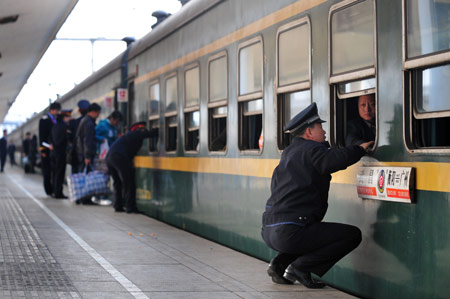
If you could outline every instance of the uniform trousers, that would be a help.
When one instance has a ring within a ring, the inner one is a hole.
[[[47,195],[52,195],[53,191],[52,182],[52,160],[48,152],[45,157],[42,157],[41,162],[41,166],[43,177],[44,189]]]
[[[4,166],[6,162],[6,155],[7,157],[6,151],[5,153],[1,153],[0,156],[0,160],[1,172],[5,171],[4,170]]]
[[[136,209],[136,197],[135,174],[135,169],[133,164],[133,160],[130,160],[122,155],[115,153],[111,153],[113,154],[107,156],[106,163],[107,161],[108,170],[114,181],[114,188],[115,198],[114,209],[121,209],[125,206],[126,211],[131,211]]]
[[[65,149],[59,151],[55,149],[55,161],[54,176],[53,185],[54,189],[54,193],[56,197],[59,197],[63,195],[63,184],[65,176],[66,166],[66,153]]]
[[[262,231],[262,236],[267,245],[271,248],[279,252],[273,261],[279,264],[284,269],[290,264],[296,269],[301,271],[314,273],[320,277],[324,275],[333,265],[359,245],[362,239],[360,230],[354,226],[339,223],[317,222],[302,226],[291,224],[287,224],[270,227],[264,227]]]

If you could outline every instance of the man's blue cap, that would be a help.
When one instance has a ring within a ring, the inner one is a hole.
[[[84,99],[80,100],[77,104],[79,109],[83,109],[87,110],[90,104],[89,101],[88,101]]]
[[[313,103],[293,117],[286,126],[285,128],[285,132],[288,133],[292,133],[301,130],[314,123],[321,123],[326,122],[323,120],[319,118],[317,106],[315,102],[313,102]]]

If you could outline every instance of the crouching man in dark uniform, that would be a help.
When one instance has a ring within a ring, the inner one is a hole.
[[[154,136],[155,133],[148,131],[145,127],[145,122],[139,122],[134,124],[130,127],[130,131],[121,137],[113,143],[108,152],[106,159],[109,172],[114,181],[114,187],[115,199],[114,208],[116,212],[123,212],[125,207],[125,211],[128,213],[138,213],[136,205],[136,193],[135,178],[134,157],[142,146],[144,139]]]
[[[285,129],[294,137],[291,144],[284,150],[279,164],[274,171],[271,184],[271,195],[267,202],[263,218],[262,236],[267,246],[279,252],[271,262],[267,271],[273,282],[283,284],[291,284],[297,281],[309,288],[322,288],[326,284],[311,279],[311,273],[322,276],[337,262],[360,244],[361,240],[361,231],[356,227],[346,224],[322,222],[328,207],[328,194],[331,178],[331,173],[344,169],[360,160],[373,141],[357,145],[353,145],[342,148],[329,148],[329,144],[325,142],[325,132],[322,128],[323,121],[318,115],[316,103],[313,103],[289,121]]]

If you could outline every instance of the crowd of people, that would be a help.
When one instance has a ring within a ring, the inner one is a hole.
[[[100,121],[97,126],[96,122],[101,112],[101,106],[95,103],[90,103],[86,100],[80,100],[77,105],[80,116],[74,120],[71,116],[72,110],[62,109],[60,104],[56,102],[50,105],[48,113],[39,120],[39,146],[44,189],[48,196],[58,199],[64,199],[68,198],[63,192],[63,186],[66,170],[66,165],[71,164],[71,174],[83,173],[87,174],[91,171],[99,169],[104,170],[112,176],[114,184],[114,207],[116,212],[137,213],[134,174],[134,157],[141,146],[144,138],[148,138],[152,134],[145,128],[145,122],[140,122],[132,125],[126,134],[119,136],[118,127],[122,119],[122,114],[118,111],[112,112],[107,118]],[[27,137],[24,141],[24,148],[31,154],[31,142],[27,132]],[[89,197],[80,202],[86,204],[97,204]]]

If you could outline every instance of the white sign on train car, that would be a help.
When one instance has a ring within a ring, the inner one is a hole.
[[[362,166],[358,168],[357,181],[357,193],[360,198],[383,200],[410,203],[414,202],[415,174],[415,169],[411,167],[380,167]]]

